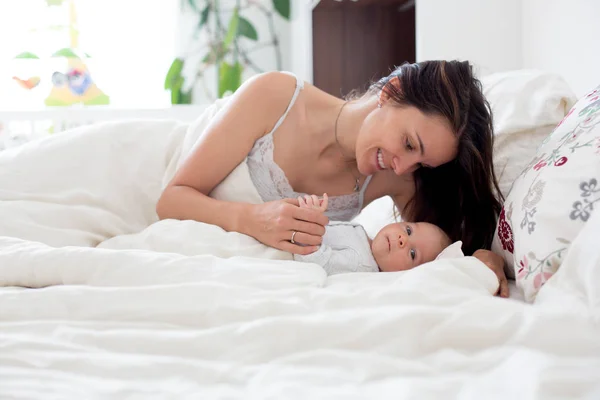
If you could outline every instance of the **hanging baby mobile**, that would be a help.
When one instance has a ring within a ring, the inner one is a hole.
[[[53,71],[48,79],[52,81],[49,95],[45,98],[44,103],[48,106],[67,106],[75,104],[92,105],[104,105],[109,104],[110,99],[94,82],[86,61],[91,57],[79,49],[79,36],[75,0],[46,0],[49,6],[64,7],[69,17],[69,23],[63,27],[69,31],[70,47],[61,48],[50,56],[67,60],[60,69]],[[12,78],[24,89],[31,90],[37,87],[43,78],[37,76],[22,78],[16,76]],[[24,52],[16,56],[17,59],[40,59],[33,52]]]

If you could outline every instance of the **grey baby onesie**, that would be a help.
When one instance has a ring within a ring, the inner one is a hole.
[[[294,260],[298,261],[314,263],[322,266],[328,275],[353,272],[378,272],[379,269],[372,254],[367,233],[361,225],[350,222],[331,222],[326,228],[322,243],[319,249],[314,253],[307,255],[294,255]]]

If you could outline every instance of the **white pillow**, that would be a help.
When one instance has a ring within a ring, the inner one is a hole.
[[[435,260],[455,258],[459,258],[464,257],[464,253],[462,251],[462,241],[457,241],[447,247],[437,256]]]
[[[514,181],[523,170],[542,142],[566,114],[576,101],[576,97],[565,81],[558,75],[536,70],[517,70],[489,75],[481,79],[485,96],[490,103],[493,112],[495,136],[494,151],[494,166],[498,179],[501,193],[506,197]]]
[[[555,126],[566,114],[569,109],[573,106],[577,99],[575,94],[563,78],[559,75],[537,70],[517,70],[492,74],[481,78],[484,95],[489,102],[493,111],[495,135],[504,135],[528,130],[550,125]]]
[[[394,204],[392,198],[388,196],[375,200],[364,208],[358,216],[354,218],[353,222],[357,223],[363,226],[368,236],[372,238],[385,226],[392,223],[397,222],[394,215]]]

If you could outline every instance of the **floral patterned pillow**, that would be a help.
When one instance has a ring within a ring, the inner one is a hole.
[[[580,99],[538,149],[536,155],[513,184],[500,215],[491,250],[503,255],[512,272],[518,287],[522,289],[526,300],[532,302],[540,288],[559,268],[571,242],[589,218],[595,207],[600,206],[600,87]]]

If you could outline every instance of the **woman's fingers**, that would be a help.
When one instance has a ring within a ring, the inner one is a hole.
[[[509,288],[507,279],[505,277],[501,277],[503,278],[499,279],[499,285],[500,283],[498,294],[500,297],[507,298],[509,297]]]
[[[300,206],[299,202],[299,198],[287,198],[282,200],[284,201],[284,202],[298,207]]]
[[[294,238],[295,243],[301,244],[305,245],[316,246],[320,245],[322,242],[322,236],[308,234],[300,231],[296,231]],[[293,232],[290,232],[289,237],[290,235],[290,239]]]
[[[305,233],[310,235],[322,237],[325,233],[325,227],[319,224],[304,221],[300,220],[294,220],[290,225],[290,230]]]
[[[320,225],[323,227],[327,225],[329,221],[328,217],[323,213],[319,211],[306,208],[297,208],[293,210],[292,215],[295,219],[312,223]]]
[[[288,241],[281,241],[277,247],[281,250],[295,254],[302,255],[307,255],[313,253],[318,250],[318,246],[302,246],[297,244],[293,244]]]

